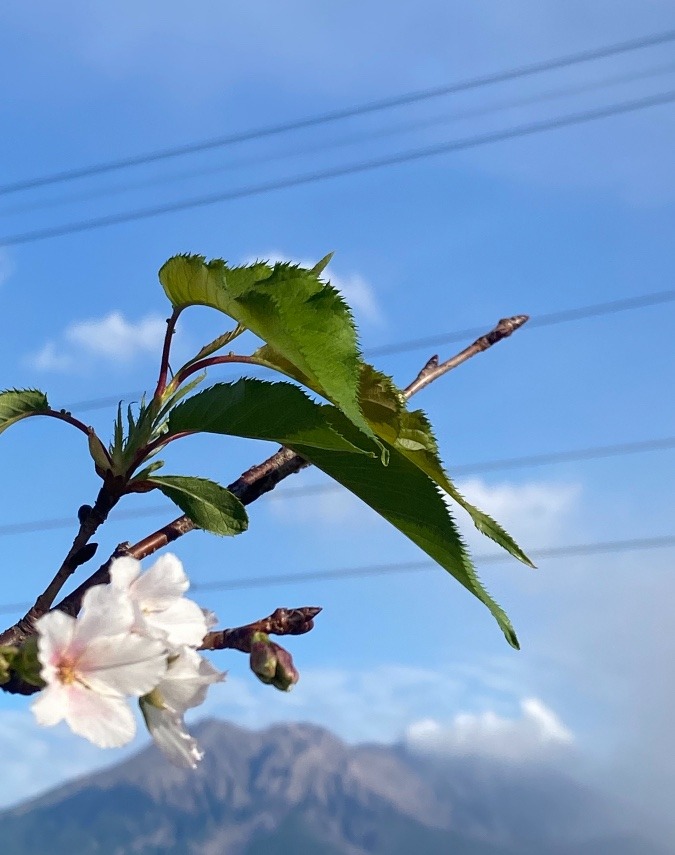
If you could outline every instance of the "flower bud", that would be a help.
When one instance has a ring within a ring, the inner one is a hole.
[[[279,645],[273,643],[272,645],[275,649],[277,663],[274,677],[271,682],[274,687],[282,691],[290,691],[293,685],[299,681],[299,673],[295,667],[290,653]]]
[[[270,684],[274,680],[277,668],[277,655],[274,648],[277,646],[270,642],[267,634],[260,632],[255,632],[252,638],[250,654],[250,667],[253,672],[263,683]]]

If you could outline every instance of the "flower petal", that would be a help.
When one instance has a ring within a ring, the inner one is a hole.
[[[127,635],[100,637],[91,641],[79,659],[77,667],[81,680],[94,691],[107,695],[127,695],[140,696],[152,690],[165,674],[167,668],[166,649],[163,643],[140,635],[131,634]]]
[[[180,647],[184,645],[196,648],[200,645],[207,631],[207,621],[202,609],[193,601],[182,597],[173,601],[168,607],[156,612],[144,612],[143,618],[149,634],[154,637],[165,638],[169,645],[176,647]]]
[[[41,676],[47,682],[51,682],[56,676],[56,667],[61,657],[70,650],[76,629],[76,620],[63,612],[56,610],[46,614],[38,619],[35,623],[38,634],[38,659],[42,665]]]
[[[42,690],[35,701],[31,704],[31,708],[39,724],[45,726],[52,726],[58,723],[65,717],[67,704],[67,688],[57,681]]]
[[[90,640],[105,636],[115,636],[130,631],[133,624],[135,615],[133,606],[127,594],[108,585],[97,585],[88,590],[83,597],[81,614],[78,619],[75,635],[75,642],[79,648],[84,648]]]
[[[169,553],[160,557],[154,565],[136,579],[131,590],[132,597],[138,601],[145,610],[165,609],[182,596],[189,587],[189,581],[185,573],[181,561],[174,555]]]
[[[161,709],[142,698],[139,703],[148,729],[155,742],[169,760],[175,765],[184,767],[195,768],[204,755],[196,741],[187,731],[182,717],[166,709]]]
[[[182,714],[188,709],[199,705],[204,702],[208,688],[213,683],[223,681],[226,675],[219,671],[206,659],[190,648],[183,648],[178,656],[170,660],[169,667],[165,675],[157,686],[157,690],[167,707],[177,713]]]
[[[113,560],[110,566],[109,573],[112,587],[119,590],[127,591],[131,585],[138,577],[141,573],[141,562],[129,556],[123,556]]]
[[[104,696],[77,683],[67,686],[67,702],[65,716],[67,723],[74,732],[102,748],[122,746],[132,740],[136,729],[135,718],[127,702],[119,696]]]

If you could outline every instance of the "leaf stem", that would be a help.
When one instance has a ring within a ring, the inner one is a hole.
[[[59,411],[55,410],[45,410],[47,411],[38,412],[34,415],[40,415],[49,416],[65,422],[76,428],[82,432],[89,438],[90,430],[85,424],[68,412],[64,410]]]
[[[219,364],[229,364],[234,363],[258,365],[262,364],[259,360],[254,357],[230,353],[226,355],[216,356],[204,359],[193,363],[189,363],[179,370],[174,377],[171,384],[171,389],[177,389],[187,378],[193,374]]]
[[[176,307],[166,322],[167,326],[164,340],[158,380],[154,395],[154,400],[160,400],[166,389],[169,366],[169,361],[171,344],[177,321],[183,308]]]

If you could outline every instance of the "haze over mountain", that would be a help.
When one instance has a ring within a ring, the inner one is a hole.
[[[636,831],[638,821],[617,805],[559,772],[542,766],[520,766],[488,758],[423,756],[401,746],[347,745],[328,731],[312,725],[285,724],[254,732],[219,721],[209,720],[196,729],[206,756],[197,772],[172,767],[151,747],[118,766],[53,790],[49,794],[1,814],[4,855],[72,855],[142,853],[152,855],[272,855],[299,851],[321,855],[446,855],[611,855],[667,855]]]

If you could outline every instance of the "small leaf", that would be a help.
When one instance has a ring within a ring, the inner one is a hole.
[[[42,413],[49,412],[50,408],[46,396],[40,390],[7,390],[0,393],[0,433],[13,424],[24,418]]]
[[[164,466],[164,461],[158,460],[152,463],[140,471],[131,479],[130,484],[139,481],[144,481],[153,473],[157,471]]]
[[[103,474],[111,468],[111,462],[106,450],[101,441],[91,427],[88,434],[88,445],[90,454],[98,470]]]
[[[219,535],[236,535],[246,530],[248,526],[248,518],[243,505],[229,490],[212,481],[195,477],[183,476],[148,477],[147,482],[155,486],[170,499],[198,526],[203,529]]]
[[[208,344],[203,347],[188,364],[196,362],[216,352],[224,347],[235,339],[245,331],[245,327],[238,323],[235,328],[221,335]]]

